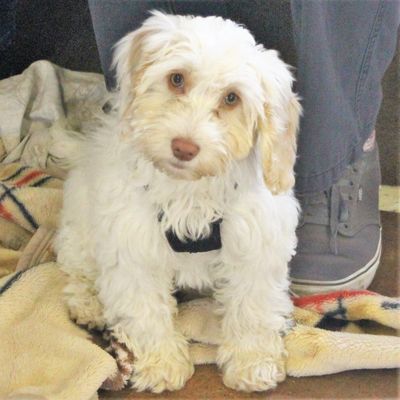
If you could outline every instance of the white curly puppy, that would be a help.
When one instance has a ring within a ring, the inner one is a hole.
[[[137,389],[157,391],[180,389],[193,373],[186,340],[174,327],[174,318],[177,308],[173,292],[178,287],[204,288],[211,287],[220,306],[224,342],[219,349],[218,360],[226,386],[240,390],[259,391],[275,387],[284,377],[284,350],[281,336],[292,308],[288,293],[288,264],[296,245],[295,229],[298,216],[298,205],[292,193],[297,128],[300,111],[299,103],[291,87],[293,79],[289,70],[275,52],[258,45],[247,30],[231,21],[216,17],[175,16],[154,12],[140,28],[124,37],[116,46],[115,63],[119,87],[117,111],[84,144],[76,168],[72,170],[65,186],[65,200],[60,231],[57,240],[58,260],[69,277],[66,293],[71,315],[78,323],[101,327],[105,324],[133,351],[135,358],[132,382]]]

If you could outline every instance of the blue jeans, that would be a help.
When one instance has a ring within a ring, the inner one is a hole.
[[[219,15],[245,24],[260,43],[267,47],[277,48],[286,62],[296,65],[297,90],[302,98],[304,113],[301,123],[298,147],[298,159],[296,165],[296,190],[300,193],[316,192],[327,189],[340,178],[346,166],[356,161],[361,154],[364,143],[374,129],[382,98],[381,81],[385,71],[394,55],[400,18],[400,1],[393,0],[251,0],[89,0],[89,4],[102,65],[108,87],[113,88],[114,76],[110,68],[113,44],[126,33],[138,27],[152,9],[162,9],[170,13],[200,15]]]

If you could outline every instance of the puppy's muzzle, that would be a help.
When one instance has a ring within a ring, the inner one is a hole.
[[[171,141],[171,147],[173,154],[178,160],[183,161],[189,161],[196,157],[200,150],[200,147],[196,144],[189,140],[181,138],[176,138]]]

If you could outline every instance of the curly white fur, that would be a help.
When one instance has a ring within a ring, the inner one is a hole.
[[[292,79],[290,72],[274,51],[267,51],[255,43],[248,31],[232,22],[215,17],[207,18],[172,16],[154,12],[141,28],[122,39],[117,46],[115,60],[119,85],[118,112],[109,116],[83,146],[78,162],[66,182],[62,223],[57,240],[58,260],[70,278],[65,291],[72,316],[78,323],[101,327],[106,324],[134,352],[135,360],[132,381],[138,390],[156,391],[180,389],[193,373],[186,341],[174,326],[176,302],[172,294],[176,287],[212,288],[220,307],[223,340],[218,355],[218,363],[223,371],[225,384],[233,388],[250,391],[272,388],[284,377],[284,349],[280,334],[292,309],[288,293],[287,263],[295,252],[298,205],[292,193],[295,138],[300,107],[291,89]],[[178,237],[195,239],[207,236],[212,222],[222,217],[221,234],[222,246],[220,250],[194,254],[173,252],[167,241],[165,231],[172,228]],[[200,146],[199,154],[192,161],[177,161],[171,150],[171,140],[177,137],[184,138]],[[177,71],[182,74],[188,86],[179,94],[168,86],[168,77]],[[233,90],[241,100],[234,108],[224,104],[225,95]],[[164,217],[160,223],[157,217],[162,210]]]

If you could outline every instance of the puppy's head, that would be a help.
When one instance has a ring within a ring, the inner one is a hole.
[[[275,51],[268,51],[255,43],[254,39],[247,30],[231,21],[216,17],[195,17],[167,15],[154,11],[152,16],[137,30],[127,35],[117,43],[114,60],[119,88],[119,109],[124,139],[132,142],[136,148],[159,169],[175,178],[192,180],[224,173],[232,161],[246,158],[254,146],[260,146],[265,182],[275,194],[290,189],[294,182],[293,169],[296,147],[296,133],[300,111],[299,103],[291,88],[293,79],[287,67],[279,58]]]

